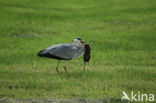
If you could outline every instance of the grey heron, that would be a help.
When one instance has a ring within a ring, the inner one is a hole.
[[[58,67],[59,67],[60,60],[71,60],[82,55],[85,51],[85,43],[86,42],[82,41],[83,40],[79,38],[75,38],[72,42],[73,43],[67,44],[59,44],[53,45],[49,47],[44,50],[39,51],[39,53],[37,55],[41,57],[51,58],[53,59],[57,59],[58,61],[58,63],[56,67],[56,71],[59,73]],[[64,69],[67,73],[67,69],[66,66],[64,66]]]

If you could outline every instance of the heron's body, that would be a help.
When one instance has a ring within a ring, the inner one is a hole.
[[[82,46],[77,45],[73,43],[69,44],[61,44],[53,45],[49,47],[44,50],[40,51],[38,54],[38,56],[43,57],[51,58],[61,60],[70,60],[80,56],[82,53],[83,55],[84,49],[84,47]]]

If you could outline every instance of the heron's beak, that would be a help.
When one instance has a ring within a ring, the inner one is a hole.
[[[85,46],[87,44],[85,42],[81,40],[82,45]]]

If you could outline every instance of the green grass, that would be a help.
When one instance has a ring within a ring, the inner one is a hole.
[[[15,98],[45,98],[43,97],[52,98],[112,98],[117,97],[121,98],[123,90],[129,93],[132,91],[139,91],[142,93],[149,93],[156,94],[156,29],[156,0],[135,0],[131,1],[127,0],[50,0],[0,0],[0,98],[6,97]],[[55,68],[57,61],[52,59],[40,58],[37,56],[37,52],[51,45],[61,43],[69,43],[78,36],[91,45],[92,49],[91,53],[92,55],[91,60],[86,71],[83,71],[83,62],[81,57],[68,62],[67,65],[69,73],[65,73],[63,69],[63,60],[60,67],[61,74],[57,74]]]

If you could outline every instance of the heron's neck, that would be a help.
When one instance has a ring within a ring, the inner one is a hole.
[[[81,44],[77,43],[71,43],[74,45],[81,47]]]

